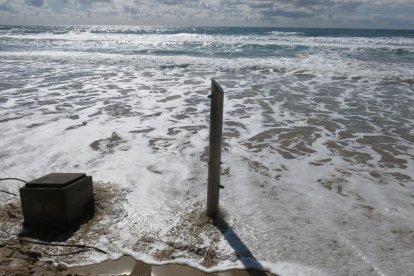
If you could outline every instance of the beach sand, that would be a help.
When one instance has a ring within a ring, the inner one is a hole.
[[[40,252],[32,250],[29,245],[23,244],[16,239],[12,239],[8,240],[0,240],[0,275],[4,276],[9,275],[67,275],[72,272],[67,271],[65,266],[59,265],[55,266],[52,262],[44,261],[39,261],[42,256]]]
[[[116,260],[108,260],[98,264],[86,265],[87,266],[68,267],[62,264],[55,264],[51,261],[43,260],[45,254],[39,251],[32,250],[30,245],[20,242],[18,239],[0,240],[0,275],[94,275],[114,275],[165,276],[163,275],[173,276],[177,275],[184,276],[202,276],[206,275],[229,276],[261,275],[264,276],[272,274],[254,270],[233,270],[211,273],[206,273],[188,266],[174,264],[158,265],[152,265],[137,261],[128,256],[124,256]]]
[[[23,215],[21,211],[20,200],[16,197],[10,197],[6,202],[0,205],[0,275],[72,275],[150,275],[159,276],[190,275],[194,276],[211,275],[241,276],[246,275],[274,275],[256,270],[231,270],[215,269],[211,270],[218,261],[217,243],[220,239],[212,243],[214,245],[210,250],[204,251],[196,245],[188,244],[184,249],[179,246],[180,242],[169,244],[168,248],[158,251],[152,263],[158,264],[153,265],[137,260],[130,256],[123,256],[114,258],[112,254],[110,259],[92,264],[87,258],[93,251],[70,247],[52,246],[28,243],[31,239],[17,237],[22,234]],[[74,232],[50,236],[45,239],[61,244],[76,245],[82,244],[89,245],[96,245],[102,234],[106,233],[107,226],[104,221],[104,217],[122,215],[123,211],[120,204],[124,199],[125,191],[109,183],[94,183],[95,201],[95,216]],[[205,232],[215,236],[220,236],[220,230],[230,231],[224,220],[213,221],[200,212],[190,212],[186,218],[186,222],[181,225],[177,225],[177,232],[195,237]],[[199,267],[213,272],[207,273],[187,265],[174,263],[175,257],[182,249],[204,255]],[[146,246],[140,246],[142,254],[149,255]],[[32,237],[34,242],[40,241],[36,237]],[[85,262],[90,265],[76,265]],[[84,244],[87,239],[88,244]]]

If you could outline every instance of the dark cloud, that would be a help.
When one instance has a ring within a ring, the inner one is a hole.
[[[0,0],[0,22],[28,23],[33,22],[47,22],[51,24],[64,22],[68,24],[86,23],[99,24],[147,24],[211,25],[276,26],[292,26],[367,27],[388,26],[393,27],[414,28],[414,9],[413,0],[17,0]],[[35,6],[43,9],[33,10]]]
[[[166,5],[178,5],[183,4],[182,2],[184,1],[177,0],[179,1],[175,0],[160,0],[162,1],[158,1],[158,3]]]
[[[327,6],[331,6],[334,2],[327,0],[329,1],[313,0],[290,0],[292,1],[284,0],[277,1],[281,3],[291,4],[292,6],[299,7],[309,7],[323,5]]]
[[[273,2],[271,1],[267,2],[263,1],[264,2],[253,2],[248,4],[249,8],[254,9],[266,9],[273,8]]]
[[[248,5],[249,8],[261,15],[262,19],[266,21],[274,21],[272,20],[279,17],[296,18],[305,18],[312,17],[315,12],[313,6],[317,5],[321,2],[318,0],[311,0],[307,1],[303,0],[295,0],[291,1],[283,0],[277,1],[251,1]]]
[[[364,4],[364,0],[344,0],[340,1],[336,0],[280,0],[274,1],[266,0],[262,1],[258,0],[253,0],[248,3],[248,7],[253,11],[261,15],[262,21],[271,22],[279,18],[290,18],[295,19],[302,18],[304,19],[312,17],[322,17],[332,14],[349,13],[355,11],[360,6]]]
[[[42,7],[44,4],[44,0],[25,0],[25,3],[31,6],[40,7]]]
[[[310,17],[314,16],[314,14],[308,11],[292,10],[286,10],[276,9],[274,10],[266,10],[262,11],[262,15],[263,14],[265,18],[270,19],[276,17],[280,17],[299,18],[303,18]]]
[[[59,0],[66,5],[76,4],[85,5],[90,5],[94,3],[110,3],[114,0]],[[53,0],[56,1],[58,0]]]
[[[364,4],[361,2],[351,1],[349,2],[342,3],[337,7],[342,10],[353,11],[355,10],[362,5]]]
[[[176,6],[180,5],[184,6],[188,5],[192,5],[197,4],[201,2],[201,3],[204,1],[196,0],[160,0],[156,1],[157,4],[172,6]],[[205,1],[208,2],[205,4],[208,4],[209,1]],[[153,2],[155,3],[155,1]]]
[[[7,2],[3,3],[0,3],[0,11],[4,11],[8,12],[12,11],[10,4]]]
[[[77,2],[84,5],[89,5],[93,3],[110,3],[113,1],[109,0],[78,0]]]
[[[364,0],[351,0],[335,1],[329,0],[325,1],[319,0],[294,0],[290,2],[292,3],[297,7],[301,7],[310,8],[314,10],[330,10],[335,9],[339,11],[346,10],[353,10],[360,6],[364,4]]]

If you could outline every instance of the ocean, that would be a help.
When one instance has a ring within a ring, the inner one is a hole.
[[[411,275],[414,270],[414,131],[414,30],[366,30],[350,29],[102,26],[0,26],[0,177],[17,177],[30,180],[52,172],[86,172],[98,183],[102,198],[110,201],[89,228],[74,235],[71,241],[86,242],[105,249],[113,259],[126,254],[151,263],[174,260],[209,271],[245,267],[258,267],[282,275]],[[224,218],[229,226],[228,231],[219,231],[204,219],[208,160],[209,89],[212,77],[221,85],[225,93],[222,165],[220,204]],[[97,252],[55,259],[71,265],[101,261],[108,257]],[[2,218],[0,236],[19,229],[20,225]],[[19,184],[0,181],[0,189],[17,193]],[[0,204],[8,204],[14,199],[11,195],[0,193]]]

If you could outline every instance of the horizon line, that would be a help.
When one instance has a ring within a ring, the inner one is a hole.
[[[48,26],[114,26],[137,27],[149,27],[172,28],[182,28],[186,27],[191,28],[252,28],[252,29],[256,28],[279,29],[321,29],[344,30],[373,30],[396,31],[414,31],[414,29],[408,29],[382,28],[374,28],[366,27],[362,28],[356,27],[297,27],[275,26],[242,26],[244,25],[236,26],[233,25],[229,26],[222,26],[218,25],[214,26],[202,25],[160,25],[152,24],[154,25],[144,24],[101,24],[97,23],[93,24],[40,24],[22,24],[18,23],[16,24],[4,23],[0,23],[0,26],[43,26],[41,27]]]

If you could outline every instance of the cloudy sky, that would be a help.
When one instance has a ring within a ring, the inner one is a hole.
[[[157,0],[15,0],[0,0],[0,24],[116,24],[139,25],[181,25],[214,26],[264,26],[287,27],[333,27],[414,29],[414,0]]]

